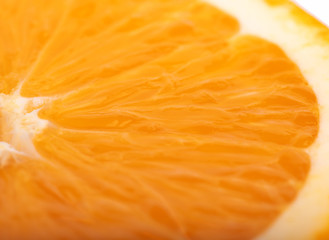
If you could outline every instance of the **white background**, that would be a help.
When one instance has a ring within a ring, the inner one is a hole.
[[[329,26],[329,0],[294,0],[297,4],[310,13],[322,22],[328,26]]]

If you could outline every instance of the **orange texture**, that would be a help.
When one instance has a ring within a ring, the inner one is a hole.
[[[298,68],[277,45],[255,36],[240,34],[237,19],[205,3],[192,0],[59,0],[55,1],[29,0],[0,0],[0,95],[8,104],[2,105],[0,117],[3,125],[0,140],[16,148],[21,154],[15,152],[0,158],[3,164],[0,168],[0,239],[75,239],[146,240],[150,239],[235,240],[251,239],[266,229],[295,198],[306,179],[310,166],[310,158],[304,149],[311,145],[317,136],[319,121],[317,99]],[[35,113],[47,126],[31,136],[34,145],[26,146],[27,142],[21,141],[25,127],[33,124],[20,119]],[[26,102],[21,111],[10,109],[11,103],[20,104],[19,98]]]

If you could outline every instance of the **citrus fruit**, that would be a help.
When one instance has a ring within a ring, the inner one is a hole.
[[[329,81],[329,30],[292,3],[284,0],[214,0],[207,2],[192,0],[0,0],[0,118],[1,122],[0,143],[0,239],[82,239],[139,240],[175,239],[190,240],[299,239],[328,239],[329,213],[328,163]]]

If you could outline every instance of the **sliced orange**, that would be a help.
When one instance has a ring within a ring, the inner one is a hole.
[[[289,239],[326,239],[329,216],[327,173],[329,105],[328,29],[288,1],[252,0],[214,0],[210,3],[194,0],[0,0],[0,117],[1,121],[0,144],[0,239],[82,239],[139,240],[174,239],[198,240]]]

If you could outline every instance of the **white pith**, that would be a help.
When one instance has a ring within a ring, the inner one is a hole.
[[[320,111],[320,129],[318,137],[314,144],[307,150],[311,156],[312,164],[311,171],[304,187],[297,198],[291,206],[278,218],[274,224],[257,238],[259,240],[306,240],[315,239],[317,234],[321,230],[328,224],[329,202],[329,45],[316,39],[314,32],[311,28],[298,23],[289,14],[288,10],[282,7],[273,8],[269,6],[262,0],[207,0],[238,19],[240,23],[242,33],[256,35],[275,43],[281,47],[286,53],[299,67],[313,89],[318,99]]]
[[[40,157],[34,146],[32,141],[34,136],[44,128],[47,126],[47,121],[39,118],[37,114],[39,106],[46,100],[42,98],[24,98],[17,92],[14,93],[8,95],[0,94],[1,124],[0,149],[0,167],[6,166],[8,164],[12,161],[19,162],[25,157],[40,158]],[[33,106],[34,110],[30,112],[25,111],[28,105]]]

